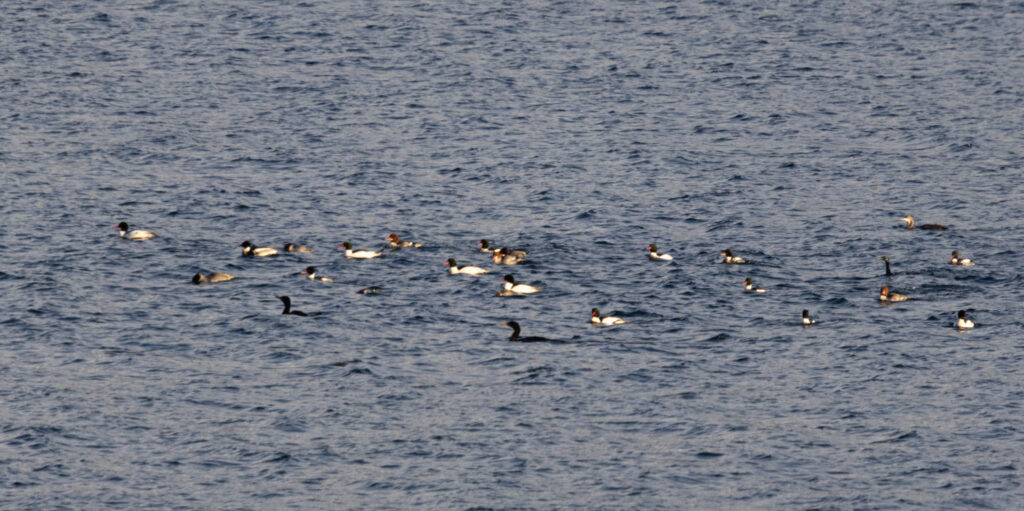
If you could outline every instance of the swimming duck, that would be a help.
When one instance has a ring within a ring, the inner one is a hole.
[[[516,294],[531,294],[539,292],[543,288],[521,283],[517,283],[511,274],[507,274],[502,278],[505,282],[503,289]]]
[[[281,314],[287,314],[299,316],[307,316],[307,313],[297,310],[291,310],[291,300],[289,296],[278,296],[277,298],[282,301],[284,305],[284,309]]]
[[[476,245],[481,248],[481,250],[485,252],[492,253],[501,249],[494,247],[490,246],[490,241],[486,239],[483,239]],[[509,250],[509,254],[520,258],[521,259],[526,258],[527,254],[525,250],[516,249],[514,250]]]
[[[406,240],[401,240],[396,233],[391,233],[385,240],[389,242],[389,248],[394,249],[404,248],[408,247],[417,248],[421,248],[423,244]]]
[[[920,229],[929,230],[947,230],[949,228],[941,225],[933,224],[924,224],[916,227]],[[906,230],[913,230],[915,227],[915,221],[913,217],[908,215],[908,216],[901,218],[901,220],[907,223]]]
[[[955,265],[968,266],[972,266],[976,264],[970,259],[964,258],[959,257],[958,251],[953,251],[951,255],[951,264]]]
[[[458,266],[453,258],[449,258],[444,264],[449,267],[449,272],[454,275],[459,274],[476,275],[490,273],[490,270],[486,270],[480,267],[464,265],[465,266]]]
[[[891,276],[895,274],[891,271],[890,262],[889,258],[886,256],[881,256],[877,259],[883,260],[885,264],[886,276]]]
[[[314,280],[329,283],[335,282],[331,278],[317,274],[317,269],[313,266],[309,266],[300,273],[302,274],[306,274],[308,280]]]
[[[672,256],[666,253],[659,253],[658,249],[656,244],[651,244],[645,249],[649,251],[649,258],[652,260],[656,260],[669,261],[674,260]]]
[[[349,258],[366,259],[378,257],[382,255],[382,251],[375,251],[359,249],[360,250],[353,250],[351,242],[347,241],[338,246],[345,249],[345,257]]]
[[[957,329],[967,329],[972,328],[975,326],[973,321],[972,321],[966,317],[966,312],[963,310],[959,310],[958,312]]]
[[[591,323],[598,325],[607,325],[605,326],[624,324],[627,322],[619,317],[609,316],[600,317],[600,313],[597,308],[593,308],[591,314]]]
[[[247,240],[240,244],[243,249],[242,255],[244,256],[267,257],[279,254],[278,250],[272,247],[257,247],[251,244],[251,242]]]
[[[752,278],[746,278],[743,283],[747,292],[748,291],[759,293],[763,293],[767,291],[762,288],[754,286]]]
[[[205,275],[198,273],[193,276],[192,281],[194,284],[209,283],[224,282],[232,280],[236,278],[235,276],[227,273],[219,272],[212,272],[212,273]]]
[[[747,262],[740,257],[735,256],[732,249],[730,248],[719,254],[725,257],[722,263],[729,264],[744,264]]]
[[[509,339],[510,342],[544,342],[551,341],[551,339],[537,336],[520,337],[521,327],[516,321],[509,321],[507,322],[501,322],[502,325],[513,328],[513,332]]]
[[[524,261],[524,256],[513,255],[506,246],[497,250],[492,253],[492,260],[495,264],[504,265],[517,265]]]
[[[363,295],[372,294],[384,294],[387,292],[383,289],[378,287],[370,287],[364,288],[355,292],[358,294],[365,294]]]
[[[802,323],[804,327],[806,327],[817,322],[817,321],[809,316],[809,311],[805,309],[802,313]]]
[[[113,228],[119,229],[122,239],[135,240],[139,241],[157,237],[155,233],[143,230],[131,230],[129,226],[126,222],[121,222]]]
[[[286,252],[294,252],[309,253],[313,251],[307,247],[303,245],[295,245],[291,243],[286,243],[282,249]]]
[[[909,296],[893,292],[890,292],[888,286],[882,286],[879,299],[883,302],[901,302],[909,300],[911,298]]]

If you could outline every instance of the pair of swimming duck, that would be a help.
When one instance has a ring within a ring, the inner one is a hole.
[[[659,252],[657,245],[652,243],[644,250],[648,250],[648,255],[651,260],[672,261],[673,257],[667,253]],[[736,256],[730,247],[719,254],[725,258],[722,262],[726,264],[744,264],[748,262],[740,257]]]
[[[232,280],[236,278],[234,275],[222,272],[214,272],[207,274],[197,273],[192,277],[192,282],[196,284],[224,282]],[[326,276],[319,274],[317,270],[314,266],[309,266],[299,274],[307,275],[307,280],[313,280],[333,284],[334,280]]]
[[[378,251],[359,249],[353,249],[352,242],[346,241],[337,248],[345,250],[345,254],[346,258],[366,259],[379,257],[383,255],[383,251]],[[248,240],[239,245],[243,248],[243,256],[267,257],[276,255],[280,252],[276,248],[270,247],[259,247],[254,245]],[[400,239],[396,233],[393,233],[384,239],[388,242],[388,248],[395,249],[410,247],[417,248],[424,246],[419,243]],[[284,247],[285,252],[313,252],[308,247],[301,245],[294,245],[288,242]]]
[[[277,255],[281,252],[273,247],[261,247],[253,245],[250,241],[247,240],[238,246],[243,248],[242,256],[257,257],[268,257]],[[284,252],[310,253],[313,251],[304,245],[297,245],[290,243],[286,243],[283,248]]]
[[[966,317],[966,311],[960,309],[957,314],[957,319],[956,328],[961,330],[973,328],[975,325],[973,321]],[[803,325],[806,327],[817,322],[809,316],[809,311],[805,309],[803,312]]]
[[[346,241],[337,247],[345,249],[345,258],[364,259],[370,259],[382,256],[384,251],[378,251],[362,249],[353,249],[352,242]],[[392,233],[384,240],[389,242],[387,248],[394,250],[405,248],[420,248],[424,246],[420,243],[401,239],[396,233]]]
[[[491,247],[489,240],[483,239],[477,244],[483,252],[492,253],[492,260],[495,264],[504,265],[514,265],[519,264],[526,260],[527,252],[523,250],[511,250],[506,247],[498,248]],[[458,265],[454,258],[449,258],[444,264],[449,267],[449,273],[454,275],[458,274],[473,275],[477,275],[491,273],[491,271],[476,266],[468,265]]]
[[[482,239],[478,244],[482,251],[492,254],[492,263],[502,265],[516,265],[524,262],[528,254],[525,250],[517,249],[510,249],[507,247],[496,248],[491,246],[490,241],[486,239]]]

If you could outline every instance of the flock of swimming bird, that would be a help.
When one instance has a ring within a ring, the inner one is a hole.
[[[493,263],[497,265],[516,265],[526,261],[527,251],[493,246],[489,240],[483,239],[476,245],[484,252],[489,253]],[[271,257],[283,252],[313,252],[306,246],[286,243],[281,250],[267,246],[255,246],[248,240],[241,243],[242,255],[248,257]],[[509,296],[528,295],[540,292],[543,288],[516,281],[512,274],[505,274],[503,287],[498,291],[497,296]],[[356,259],[370,259],[382,256],[384,250],[353,249],[352,242],[346,241],[337,247],[344,250],[345,258]],[[124,221],[115,226],[119,230],[122,239],[140,241],[158,237],[154,232],[132,228]],[[444,263],[452,275],[478,275],[492,273],[489,269],[468,265],[459,265],[454,258],[450,258]],[[191,278],[194,284],[225,282],[235,279],[234,275],[222,272],[215,272],[207,274],[197,273]],[[621,325],[627,322],[621,318],[612,316],[601,316],[598,308],[592,308],[590,320],[592,324],[606,326]],[[508,340],[522,342],[539,342],[552,340],[535,336],[521,337],[521,327],[515,320],[500,323],[512,328],[513,332]],[[385,240],[389,249],[420,248],[423,244],[402,239],[395,233],[391,233]],[[879,299],[882,304],[907,301],[911,297],[889,289],[888,285],[882,285]],[[948,227],[935,224],[916,225],[913,216],[900,218],[907,224],[907,230],[917,229],[943,231]],[[669,253],[660,252],[656,244],[651,244],[646,248],[649,259],[656,261],[672,261],[673,257]],[[749,264],[750,262],[736,255],[731,248],[720,253],[723,264]],[[300,273],[310,280],[330,283],[334,280],[319,273],[314,266],[309,266]],[[962,330],[975,327],[973,321],[967,318],[965,310],[958,310],[955,327]],[[284,306],[282,314],[305,316],[310,314],[291,308],[291,298],[287,296],[277,296]],[[949,264],[961,266],[974,266],[974,261],[962,257],[954,250]],[[756,286],[751,278],[746,278],[743,283],[746,291],[754,293],[766,293],[766,289]],[[816,322],[805,308],[802,312],[802,324],[805,329]],[[356,291],[363,294],[384,293],[383,288],[371,287]],[[886,276],[894,275],[888,257],[880,256],[885,265]]]

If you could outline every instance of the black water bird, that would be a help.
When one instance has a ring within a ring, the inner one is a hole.
[[[291,309],[291,300],[289,296],[278,296],[277,298],[283,302],[284,308],[281,314],[289,314],[299,316],[308,316],[305,312]]]
[[[552,339],[536,336],[520,337],[521,327],[516,321],[507,321],[500,324],[513,328],[513,332],[509,339],[510,342],[550,342]]]
[[[877,259],[884,261],[885,265],[885,275],[887,276],[891,276],[895,274],[891,271],[890,261],[888,257],[886,256],[881,256]]]

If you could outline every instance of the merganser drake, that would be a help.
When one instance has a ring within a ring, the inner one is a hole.
[[[891,271],[890,262],[889,258],[886,256],[880,256],[879,259],[885,262],[885,266],[886,271],[885,275],[887,276],[891,276],[895,274]]]
[[[745,287],[746,291],[750,291],[758,293],[763,293],[767,291],[762,288],[754,286],[752,278],[747,277],[743,283]]]
[[[307,316],[307,313],[297,310],[291,310],[291,300],[289,296],[278,296],[277,298],[281,300],[284,305],[284,309],[281,314],[287,314],[301,316]]]
[[[951,257],[951,264],[955,265],[968,266],[972,266],[976,264],[972,260],[965,258],[960,258],[958,252],[959,251],[953,251]]]
[[[302,274],[306,274],[308,280],[314,280],[323,282],[328,283],[335,282],[331,278],[321,275],[317,275],[317,269],[313,266],[309,266],[300,273]]]
[[[651,244],[645,249],[649,251],[649,258],[652,260],[658,260],[669,261],[674,260],[672,256],[666,253],[659,253],[658,249],[656,244]]]
[[[493,253],[502,249],[491,247],[490,241],[486,239],[482,239],[477,245],[480,247],[483,252]],[[509,250],[509,255],[517,256],[521,259],[527,257],[527,252],[524,250],[517,249],[515,250]]]
[[[504,265],[516,265],[522,263],[525,257],[513,255],[506,246],[493,252],[492,256],[492,260],[495,264]]]
[[[513,328],[513,332],[509,339],[510,342],[547,342],[552,339],[536,336],[520,337],[521,327],[516,321],[509,321],[507,322],[501,322],[502,325]]]
[[[949,228],[941,225],[933,224],[922,224],[924,225],[917,226],[917,228],[927,230],[947,230]],[[908,216],[901,218],[901,220],[907,223],[906,230],[913,230],[915,227],[915,221],[913,217],[908,215]]]
[[[303,245],[294,245],[291,243],[286,243],[283,248],[285,252],[296,252],[309,253],[313,251],[307,247]]]
[[[719,254],[725,257],[722,263],[729,264],[744,264],[747,262],[740,257],[735,256],[732,249],[730,248]]]
[[[385,240],[389,241],[389,248],[393,249],[406,248],[406,247],[421,248],[423,245],[420,243],[405,240],[401,240],[396,233],[391,233]]]
[[[966,329],[975,327],[974,322],[967,318],[966,317],[966,312],[963,310],[959,310],[958,312],[957,329]]]
[[[809,311],[805,309],[802,313],[802,323],[804,327],[806,327],[817,322],[815,320],[809,316]]]
[[[277,249],[272,247],[257,247],[251,244],[251,242],[247,240],[240,244],[239,246],[243,247],[243,256],[267,257],[276,255],[279,253]]]
[[[359,249],[360,250],[353,250],[351,242],[346,241],[338,247],[345,249],[345,257],[349,258],[366,259],[378,257],[382,255],[382,251],[375,251]]]
[[[143,230],[131,230],[129,226],[126,222],[121,222],[113,228],[119,229],[121,238],[132,240],[137,240],[139,241],[157,237],[155,233]]]
[[[901,302],[909,300],[911,298],[909,296],[893,292],[890,292],[888,286],[882,286],[879,299],[883,302]]]
[[[492,272],[476,266],[458,266],[453,258],[449,258],[444,264],[449,267],[449,272],[453,275],[457,274],[478,275]]]
[[[605,326],[624,324],[627,322],[619,317],[609,316],[601,317],[598,308],[593,308],[591,314],[591,323],[597,325],[607,325]]]
[[[192,281],[194,284],[209,283],[224,282],[232,280],[236,278],[235,276],[227,273],[218,272],[215,272],[205,275],[198,273],[193,276]]]
[[[543,288],[516,282],[511,274],[509,274],[502,277],[505,282],[503,289],[516,294],[531,294],[539,292]]]

